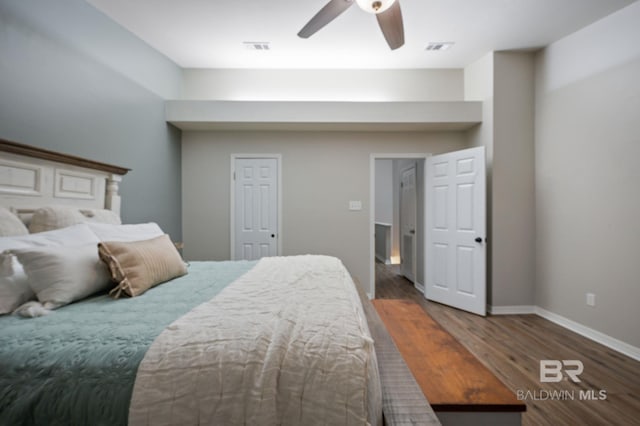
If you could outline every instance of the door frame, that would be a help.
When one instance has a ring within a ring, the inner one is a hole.
[[[426,159],[433,154],[428,153],[370,153],[370,176],[369,181],[370,185],[369,228],[369,273],[370,275],[368,296],[371,300],[375,298],[375,175],[375,164],[376,160],[391,159],[407,159],[424,160],[426,166]],[[424,181],[426,184],[426,167],[424,167],[423,174]],[[424,209],[426,216],[426,197],[424,197]],[[426,239],[423,240],[426,245]]]
[[[237,260],[235,256],[235,182],[234,175],[236,171],[235,166],[237,159],[276,159],[278,175],[277,192],[277,224],[278,228],[277,237],[277,255],[282,256],[282,242],[283,238],[282,219],[282,158],[282,154],[231,154],[230,159],[230,232],[230,260]]]

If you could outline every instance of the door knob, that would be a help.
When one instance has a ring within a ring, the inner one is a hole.
[[[480,243],[482,243],[482,238],[480,237],[476,237],[475,240],[475,242]]]

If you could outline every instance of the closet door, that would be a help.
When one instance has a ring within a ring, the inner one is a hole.
[[[232,218],[233,225],[232,246],[232,259],[237,260],[256,260],[264,257],[278,255],[279,225],[278,221],[279,193],[279,158],[246,158],[236,157],[234,160]]]

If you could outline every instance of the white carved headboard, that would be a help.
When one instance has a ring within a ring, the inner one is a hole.
[[[27,214],[40,207],[48,205],[63,205],[91,209],[108,209],[119,215],[121,201],[118,192],[121,179],[130,169],[111,165],[0,139],[0,206],[12,208],[22,214]]]

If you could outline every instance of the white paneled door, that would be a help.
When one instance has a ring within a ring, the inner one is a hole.
[[[279,162],[277,158],[234,158],[234,222],[234,236],[233,247],[235,260],[255,260],[269,256],[274,256],[278,254],[278,218]]]
[[[425,295],[428,299],[481,315],[486,315],[486,203],[485,158],[484,146],[430,157],[427,160],[427,206],[428,212],[426,220],[427,235],[426,260],[426,269],[427,279]]]
[[[401,272],[406,278],[415,283],[416,279],[416,259],[417,249],[416,226],[417,218],[416,167],[413,166],[402,171],[401,176],[400,203],[401,255]]]

